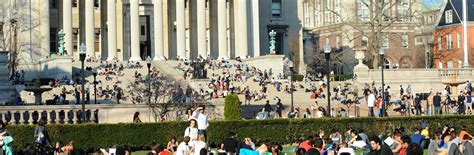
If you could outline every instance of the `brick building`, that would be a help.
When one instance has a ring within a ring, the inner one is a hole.
[[[436,31],[433,33],[434,43],[433,49],[434,57],[434,64],[435,68],[461,68],[466,64],[470,65],[471,68],[473,63],[464,63],[464,42],[463,38],[464,34],[463,27],[463,14],[462,1],[458,0],[449,0],[442,9],[439,17]],[[474,48],[474,40],[469,39],[469,34],[474,34],[474,25],[472,25],[472,21],[474,21],[474,16],[472,15],[474,12],[474,0],[467,0],[467,18],[468,22],[467,33],[468,38],[467,40],[468,62],[472,62],[474,56],[473,52]]]

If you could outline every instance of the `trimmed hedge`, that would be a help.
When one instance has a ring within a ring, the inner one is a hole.
[[[233,93],[227,95],[225,99],[224,116],[226,120],[240,120],[241,116],[241,110],[240,103],[239,99],[237,95]]]
[[[237,132],[239,139],[246,137],[251,137],[257,144],[266,139],[271,139],[274,143],[283,144],[290,144],[305,138],[310,134],[314,134],[320,129],[325,130],[328,136],[332,129],[337,129],[342,132],[347,128],[364,129],[368,135],[375,134],[381,134],[386,135],[391,133],[396,128],[403,126],[409,131],[416,127],[420,127],[423,121],[426,121],[430,126],[431,133],[436,129],[445,125],[459,127],[464,124],[472,134],[474,130],[474,116],[440,116],[428,117],[424,116],[418,117],[365,118],[330,118],[308,119],[285,119],[263,120],[243,120],[221,121],[211,121],[208,129],[209,143],[220,143],[229,131]],[[74,141],[76,147],[88,150],[95,150],[108,147],[115,145],[138,149],[146,148],[151,142],[156,141],[166,144],[171,136],[181,137],[188,123],[186,122],[165,122],[163,123],[108,124],[53,125],[47,125],[49,133],[53,141],[64,141],[62,142]],[[35,127],[31,125],[11,125],[7,127],[14,138],[13,146],[17,149],[24,146],[28,143],[33,141],[33,132]]]

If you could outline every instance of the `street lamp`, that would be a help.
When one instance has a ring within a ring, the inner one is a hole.
[[[293,61],[290,61],[289,64],[290,75],[288,79],[290,80],[290,86],[291,102],[291,111],[293,114],[294,110],[294,106],[293,91],[293,72],[294,66]]]
[[[83,43],[82,42],[80,46],[80,50],[79,54],[81,63],[82,81],[81,83],[82,85],[82,97],[81,101],[82,109],[81,116],[82,114],[82,123],[86,122],[85,121],[86,116],[85,109],[85,85],[84,87],[85,81],[85,76],[84,63],[86,56],[86,50],[87,48],[85,44]]]
[[[384,51],[384,47],[381,47],[379,50],[380,58],[381,56],[382,65],[381,70],[382,86],[382,113],[381,117],[384,117],[385,115],[385,95],[384,88],[385,90],[384,83],[384,70],[385,66],[384,53],[385,55]]]
[[[150,71],[152,60],[150,56],[148,56],[146,60],[148,71],[148,93],[149,91],[148,99],[148,103],[151,104],[151,75],[150,77],[151,69]]]
[[[324,51],[325,57],[327,61],[327,76],[326,74],[327,80],[327,103],[328,101],[327,110],[327,116],[331,117],[331,111],[330,100],[331,96],[330,89],[330,77],[329,79],[330,73],[330,59],[331,47],[329,43],[328,42],[325,46]]]
[[[94,85],[94,104],[97,104],[97,90],[96,86],[97,84],[96,77],[98,73],[97,74],[97,70],[93,70],[92,72],[94,79],[93,83]]]

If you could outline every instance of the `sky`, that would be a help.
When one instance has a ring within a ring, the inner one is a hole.
[[[428,7],[430,8],[434,8],[441,7],[445,0],[422,0],[423,4],[424,4]]]

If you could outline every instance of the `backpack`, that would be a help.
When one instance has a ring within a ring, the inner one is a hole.
[[[472,103],[472,96],[467,96],[466,99],[466,103]]]

